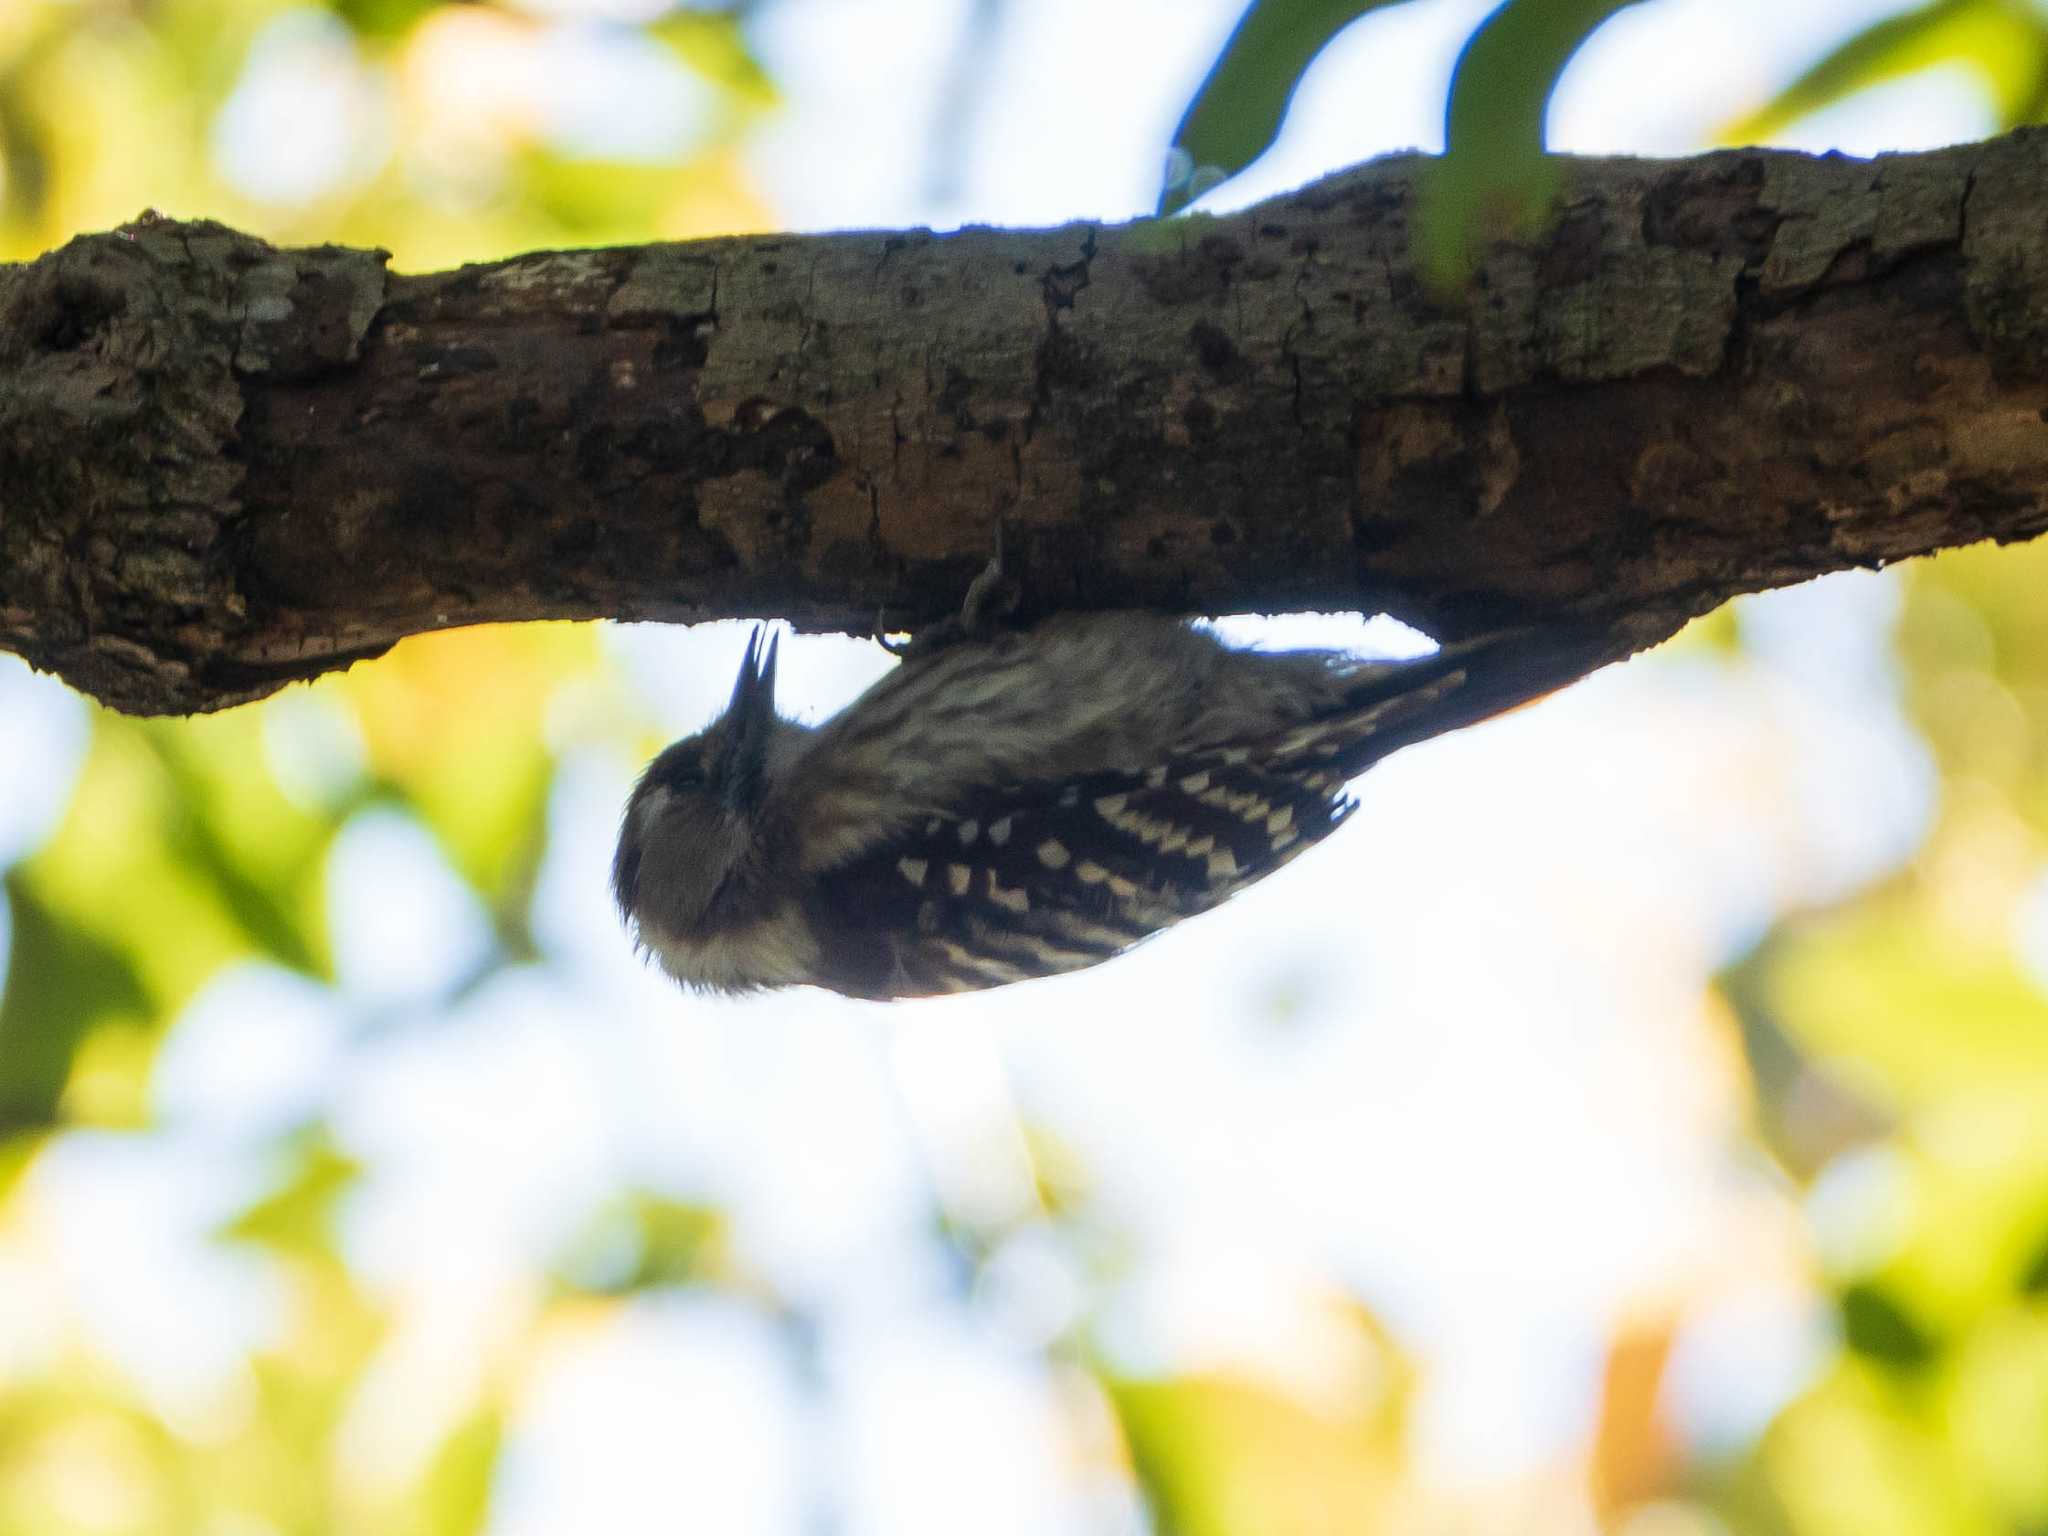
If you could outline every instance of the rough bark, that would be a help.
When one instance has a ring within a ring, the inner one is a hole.
[[[483,620],[787,615],[803,628],[912,627],[952,608],[1002,520],[1038,607],[1149,605],[1184,611],[1384,608],[1449,638],[1513,622],[1591,621],[1629,649],[1738,593],[1977,540],[2027,538],[2048,527],[2048,133],[1873,161],[1736,150],[1686,161],[1578,160],[1550,228],[1494,247],[1461,295],[1434,294],[1418,277],[1410,247],[1425,160],[1380,160],[1228,218],[1022,231],[859,233],[537,254],[427,277],[389,274],[381,252],[278,249],[215,225],[144,219],[0,273],[0,643],[127,711],[185,712],[235,703],[381,650],[408,633]]]

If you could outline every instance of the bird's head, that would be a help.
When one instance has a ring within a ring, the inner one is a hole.
[[[763,852],[762,808],[774,749],[784,738],[803,734],[803,728],[779,718],[774,707],[777,642],[758,628],[751,639],[726,710],[709,727],[666,748],[647,767],[628,802],[613,866],[613,892],[624,916],[639,926],[643,941],[697,937],[743,914]]]

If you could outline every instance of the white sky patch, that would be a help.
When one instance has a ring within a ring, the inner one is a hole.
[[[566,1532],[603,1532],[610,1536],[667,1536],[682,1529],[728,1536],[790,1536],[814,1526],[816,1474],[805,1431],[807,1408],[792,1377],[786,1344],[759,1313],[736,1301],[680,1295],[636,1302],[580,1329],[560,1327],[547,1334],[526,1379],[497,1474],[489,1536],[557,1536]]]
[[[673,52],[635,28],[585,24],[555,27],[538,42],[543,129],[556,147],[569,155],[663,162],[683,155],[700,142],[711,128],[715,103],[710,87]]]
[[[1065,1439],[1061,1410],[1044,1362],[996,1347],[976,1332],[933,1312],[899,1318],[888,1330],[840,1334],[825,1355],[825,1369],[840,1407],[830,1461],[850,1536],[955,1536],[967,1524],[980,1536],[1028,1536],[1083,1529],[1087,1492]]]
[[[918,192],[929,156],[937,90],[956,48],[964,8],[954,0],[782,0],[760,7],[749,28],[751,42],[784,95],[785,109],[750,138],[743,152],[788,228],[887,227],[931,221]]]
[[[1819,154],[1833,150],[1868,156],[1902,148],[1925,149],[1983,139],[1999,131],[1996,116],[1985,97],[1980,78],[1963,65],[1934,68],[1877,86],[1793,124],[1774,143]],[[1902,123],[1917,125],[1913,144],[1899,144],[1899,128]]]
[[[1466,37],[1499,0],[1438,0],[1393,6],[1364,16],[1333,39],[1300,82],[1278,139],[1265,155],[1198,205],[1213,212],[1236,209],[1305,184],[1343,166],[1397,150],[1441,151],[1444,141],[1444,103],[1456,57]]]
[[[302,977],[262,964],[230,967],[214,977],[184,1009],[156,1054],[151,1071],[151,1105],[158,1120],[225,1146],[248,1145],[311,1122],[323,1108],[340,1066],[345,1021],[334,993]]]
[[[257,201],[284,205],[303,204],[372,175],[390,151],[390,132],[385,87],[359,54],[348,28],[323,10],[287,10],[265,28],[250,49],[241,77],[214,124],[214,155],[221,174],[240,192]]]
[[[1082,1321],[1092,1302],[1082,1259],[1071,1251],[1070,1245],[1043,1224],[1027,1224],[1016,1229],[994,1249],[976,1277],[972,1308],[993,1338],[1018,1351],[1044,1351],[1066,1336]]]
[[[679,736],[701,730],[723,711],[730,699],[738,670],[756,624],[750,621],[726,621],[685,627],[650,624],[605,625],[601,633],[663,728]],[[896,660],[874,641],[847,636],[796,636],[780,625],[771,627],[781,631],[777,672],[777,705],[782,713],[811,724],[830,716],[894,667]]]
[[[0,867],[27,855],[52,833],[66,805],[91,734],[87,703],[53,676],[35,673],[26,662],[11,654],[0,654],[0,719],[6,722],[7,747],[0,755]]]
[[[1752,1442],[1774,1416],[1832,1360],[1837,1342],[1830,1310],[1816,1296],[1783,1288],[1728,1302],[1699,1314],[1677,1340],[1667,1377],[1665,1394],[1673,1419],[1686,1443],[1710,1455],[1726,1455]]]
[[[891,1020],[892,1076],[942,1211],[968,1230],[999,1230],[1030,1219],[1038,1210],[1034,1171],[1011,1098],[1008,1076],[986,1028],[928,1014],[902,1013]]]
[[[537,878],[531,917],[535,938],[545,955],[576,973],[615,971],[628,935],[616,906],[608,899],[611,864],[623,806],[634,782],[623,764],[610,754],[572,750],[559,761],[550,799],[546,850]],[[607,900],[592,900],[593,892],[606,892]]]
[[[592,1066],[580,1046],[583,1015],[537,972],[502,973],[430,1025],[383,1030],[363,1045],[339,1087],[331,1121],[341,1147],[364,1164],[363,1194],[348,1205],[343,1226],[344,1252],[360,1270],[391,1290],[432,1290],[438,1272],[528,1271],[551,1260],[614,1186],[619,1170]]]
[[[1907,8],[1861,0],[1810,0],[1791,6],[1780,0],[1663,0],[1622,11],[1600,28],[1570,63],[1551,104],[1547,130],[1552,148],[1571,153],[1683,155],[1706,149],[1732,120],[1763,105],[1803,70],[1874,19]],[[1995,130],[1982,93],[1955,72],[1937,68],[1894,81],[1805,119],[1771,142],[1780,147],[1869,155],[1887,149],[1925,148],[1986,135]]]
[[[2014,919],[2014,944],[2021,963],[2037,987],[2048,995],[2048,869],[2044,869],[2031,884]]]
[[[1894,1148],[1872,1145],[1837,1158],[1822,1171],[1805,1194],[1804,1212],[1820,1257],[1834,1275],[1852,1279],[1876,1269],[1896,1253],[1911,1227],[1917,1193],[1914,1172]]]
[[[377,808],[354,816],[335,840],[328,862],[328,913],[337,977],[355,999],[374,1005],[429,1004],[480,965],[491,944],[489,923],[474,895],[455,873],[425,828],[401,811]]]
[[[367,750],[355,718],[331,689],[301,688],[279,692],[257,706],[261,711],[266,764],[284,795],[296,805],[316,813],[330,811],[360,786],[367,768]]]
[[[955,154],[962,173],[956,202],[938,215],[947,223],[1055,224],[1078,218],[1123,219],[1153,212],[1164,172],[1165,149],[1182,108],[1243,8],[1239,0],[1125,0],[1110,6],[1091,0],[1033,0],[1029,5],[1007,5],[996,48],[1000,69],[977,90]],[[942,146],[926,146],[920,173]]]
[[[60,1324],[81,1336],[132,1380],[153,1408],[192,1432],[218,1420],[242,1391],[247,1352],[268,1342],[283,1328],[284,1289],[260,1255],[214,1242],[213,1231],[256,1194],[248,1161],[221,1157],[189,1139],[159,1134],[71,1133],[44,1147],[29,1175],[27,1221],[54,1265],[67,1311]]]
[[[1260,649],[1321,648],[1344,651],[1371,658],[1406,658],[1430,654],[1436,647],[1430,636],[1384,613],[1369,617],[1357,612],[1308,613],[1279,615],[1238,614],[1221,616],[1206,621],[1207,626],[1232,645]]]

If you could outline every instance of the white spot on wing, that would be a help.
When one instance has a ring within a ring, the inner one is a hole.
[[[950,962],[964,972],[973,974],[959,979],[959,985],[953,990],[971,990],[977,987],[1030,978],[1035,973],[1021,966],[984,951],[975,951],[953,941],[942,941],[940,948]]]
[[[906,857],[898,860],[896,868],[912,886],[921,887],[928,871],[928,861],[918,858]]]
[[[1015,913],[1029,912],[1030,905],[1027,892],[1021,888],[1006,888],[1000,884],[995,869],[989,869],[988,874],[988,896],[990,901]]]

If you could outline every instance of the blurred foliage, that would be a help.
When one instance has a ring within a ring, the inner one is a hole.
[[[1446,110],[1446,153],[1428,167],[1423,187],[1423,213],[1417,228],[1419,265],[1433,282],[1449,287],[1462,282],[1490,241],[1528,232],[1546,217],[1559,182],[1556,167],[1544,154],[1544,126],[1549,100],[1570,59],[1602,23],[1641,0],[1506,0],[1467,40],[1454,72]],[[1170,214],[1242,171],[1274,142],[1301,76],[1333,37],[1360,17],[1384,8],[1390,0],[1253,0],[1184,113],[1169,151],[1158,211]]]
[[[2040,121],[2048,110],[2048,13],[2031,0],[1935,0],[1931,4],[1882,19],[1842,42],[1762,107],[1730,124],[1722,133],[1728,143],[1766,142],[1800,119],[1877,85],[1929,68],[1950,65],[1965,67],[1980,80],[1999,121],[2007,126]]]
[[[58,1103],[72,1074],[73,1060],[92,1031],[119,1025],[135,1028],[153,1016],[148,996],[126,954],[55,916],[19,869],[7,872],[6,890],[12,925],[6,993],[0,1000],[0,1133],[26,1140],[54,1127]],[[0,1164],[0,1174],[18,1170],[18,1164]]]
[[[1544,154],[1545,118],[1554,90],[1577,49],[1608,19],[1642,0],[1504,0],[1468,38],[1456,66],[1446,109],[1445,154],[1427,166],[1417,231],[1419,264],[1433,282],[1451,288],[1465,280],[1490,241],[1528,234],[1548,217],[1558,185],[1557,167]],[[1925,6],[1881,18],[1841,42],[1770,100],[1722,129],[1724,143],[1767,143],[1800,120],[1875,86],[1930,68],[1959,65],[1977,78],[2001,126],[2048,121],[2048,9],[2036,0],[1935,0]],[[1360,18],[1406,0],[1253,0],[1184,110],[1168,151],[1157,211],[1172,214],[1239,174],[1275,143],[1300,80],[1333,38]]]
[[[44,846],[5,874],[13,927],[5,992],[0,994],[0,1131],[141,1124],[154,1042],[205,982],[233,963],[263,959],[321,982],[335,981],[323,914],[327,852],[353,815],[371,805],[391,805],[422,823],[494,921],[493,969],[533,958],[527,908],[541,853],[553,762],[544,717],[564,684],[593,673],[598,655],[589,629],[563,625],[475,629],[409,640],[384,660],[261,706],[178,722],[133,719],[95,708],[91,743],[67,816]],[[324,785],[326,799],[293,798],[279,782],[270,738],[279,715],[304,715],[331,709],[362,752],[361,773]],[[135,1048],[89,1051],[92,1041],[116,1031]]]
[[[1260,1536],[1273,1531],[1296,1536],[1342,1536],[1391,1527],[1405,1497],[1407,1405],[1400,1356],[1363,1318],[1383,1379],[1380,1390],[1364,1390],[1327,1403],[1309,1400],[1296,1390],[1235,1376],[1209,1375],[1147,1380],[1107,1379],[1109,1395],[1123,1426],[1136,1474],[1147,1492],[1160,1536]]]
[[[157,1049],[212,981],[254,963],[303,980],[368,1036],[392,1021],[354,986],[328,928],[331,853],[358,816],[394,811],[425,832],[488,921],[486,953],[419,1008],[423,1033],[493,978],[543,959],[530,914],[565,733],[639,753],[647,725],[614,697],[590,631],[538,626],[422,637],[351,673],[229,715],[172,724],[95,714],[69,810],[40,846],[5,871],[6,971],[0,998],[0,1534],[386,1531],[448,1536],[484,1530],[530,1359],[550,1337],[611,1326],[649,1293],[721,1292],[803,1337],[803,1308],[742,1269],[732,1215],[713,1200],[622,1179],[589,1209],[401,1472],[362,1478],[351,1451],[409,1324],[347,1238],[366,1175],[320,1110],[240,1148],[238,1193],[212,1234],[274,1313],[219,1400],[196,1413],[139,1384],[81,1319],[89,1300],[33,1311],[7,1293],[41,1250],[36,1164],[100,1134],[158,1146]],[[1788,1192],[1818,1210],[1850,1186],[1876,1189],[1817,1250],[1811,1284],[1837,1347],[1753,1442],[1701,1450],[1671,1423],[1668,1386],[1688,1300],[1616,1327],[1566,1518],[1475,1513],[1418,1478],[1410,1455],[1420,1368],[1362,1307],[1341,1308],[1329,1340],[1348,1368],[1310,1382],[1231,1369],[1137,1376],[1100,1354],[1086,1304],[1042,1345],[1050,1363],[1087,1362],[1085,1398],[1161,1536],[1287,1531],[1581,1530],[1734,1532],[1741,1536],[1988,1536],[2048,1530],[2048,605],[2048,548],[1961,551],[1911,570],[1896,642],[1901,691],[1943,778],[1938,822],[1908,865],[1829,910],[1786,913],[1716,988],[1749,1054],[1757,1132]],[[506,5],[411,0],[31,0],[0,8],[0,256],[22,258],[150,207],[221,218],[279,239],[382,244],[415,270],[550,245],[707,234],[772,225],[738,152],[778,95],[749,45],[747,7],[679,8],[607,29],[660,84],[671,128],[652,145],[553,115],[535,89],[575,39],[564,24]],[[1446,107],[1452,155],[1431,173],[1423,234],[1431,270],[1453,279],[1485,240],[1543,216],[1553,183],[1540,154],[1544,110],[1561,71],[1616,0],[1513,0],[1467,41]],[[2008,124],[2043,116],[2048,13],[2022,0],[1942,0],[1867,27],[1729,131],[1755,138],[1909,70],[1964,64]],[[1380,0],[1255,0],[1182,115],[1160,208],[1177,209],[1265,152],[1310,61]],[[1021,1239],[1048,1239],[1091,1265],[1116,1246],[1080,1158],[1042,1127],[1023,1127],[1033,1206],[1014,1231],[935,1219],[977,1283]],[[243,152],[296,133],[319,174],[283,181]],[[1698,651],[1726,659],[1740,650],[1739,610],[1696,627]],[[9,1332],[18,1311],[40,1320],[27,1346]]]
[[[693,1284],[736,1285],[727,1250],[729,1235],[726,1214],[714,1207],[678,1200],[650,1190],[629,1190],[598,1212],[559,1266],[567,1290],[589,1294],[618,1296],[655,1288]]]
[[[2048,580],[2048,547],[1955,550],[1908,567],[1896,640],[1904,699],[1941,769],[1944,795],[1934,830],[1907,867],[1831,910],[1790,914],[1726,980],[1742,1013],[1766,1021],[1798,1066],[1753,1045],[1763,1114],[1830,1115],[1825,1095],[1793,1095],[1785,1085],[1817,1076],[1875,1108],[1834,1157],[1787,1161],[1799,1177],[1875,1186],[1833,1242],[1847,1253],[1833,1275],[1841,1358],[1765,1432],[1749,1481],[1725,1484],[1731,1515],[1765,1487],[1784,1529],[1802,1536],[1856,1533],[1997,1533],[2048,1530],[2048,1314],[2039,1292],[2048,1228],[2048,930],[2030,939],[2022,920],[2048,880],[2048,618],[2038,598]]]
[[[422,0],[161,0],[20,0],[0,10],[0,259],[26,259],[80,231],[110,228],[149,207],[176,216],[211,216],[282,242],[335,241],[388,248],[400,267],[418,271],[530,249],[769,228],[773,220],[747,184],[732,149],[777,98],[746,42],[745,8],[669,10],[639,27],[581,28],[509,7]],[[570,73],[583,47],[609,48],[634,60],[638,111],[601,113],[546,85]]]
[[[1407,0],[1252,0],[1187,107],[1173,135],[1157,210],[1162,215],[1174,213],[1251,164],[1274,143],[1302,75],[1333,37],[1363,15]]]
[[[1488,242],[1531,231],[1547,216],[1559,183],[1556,165],[1544,155],[1544,127],[1550,97],[1571,58],[1603,22],[1641,0],[1508,0],[1469,38],[1454,70],[1446,116],[1446,153],[1428,168],[1417,232],[1419,265],[1430,280],[1445,287],[1457,284],[1472,270]]]

